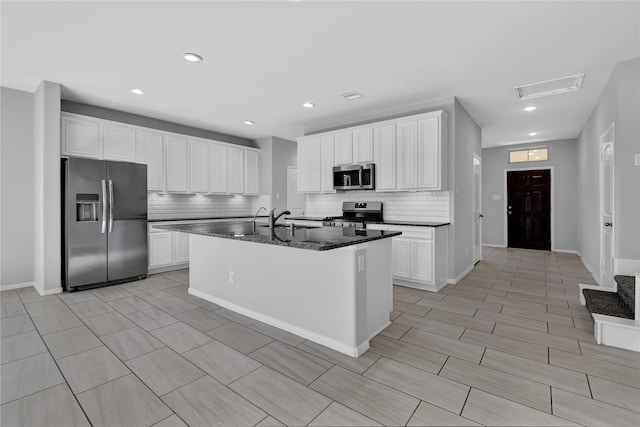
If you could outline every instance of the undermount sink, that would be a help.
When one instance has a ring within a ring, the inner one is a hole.
[[[314,227],[302,225],[295,225],[294,228],[297,229],[306,229],[321,228],[319,227]],[[279,224],[275,224],[275,228],[286,228],[286,229],[290,228],[290,225]],[[267,224],[256,224],[257,227],[269,227],[269,225]]]

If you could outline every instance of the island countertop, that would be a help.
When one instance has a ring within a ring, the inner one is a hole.
[[[254,231],[252,221],[231,221],[227,222],[203,223],[192,223],[157,225],[156,228],[185,233],[232,239],[265,244],[284,246],[295,248],[319,251],[323,251],[401,235],[402,232],[335,227],[309,228],[296,228],[293,234],[288,226],[277,225],[275,229],[275,238],[271,238],[269,229],[267,225],[257,223]]]

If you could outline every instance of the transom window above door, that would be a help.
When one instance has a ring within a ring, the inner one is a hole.
[[[541,148],[535,148],[523,150],[513,150],[509,151],[509,163],[520,163],[525,162],[544,161],[548,161],[548,147],[543,147]]]

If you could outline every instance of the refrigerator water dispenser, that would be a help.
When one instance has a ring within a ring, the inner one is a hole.
[[[76,221],[98,221],[99,203],[99,194],[76,194]]]

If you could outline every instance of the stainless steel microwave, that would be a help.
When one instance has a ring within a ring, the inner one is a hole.
[[[370,190],[375,189],[375,164],[369,163],[367,164],[361,164],[337,166],[333,168],[333,185],[334,189],[339,191],[346,190]]]

